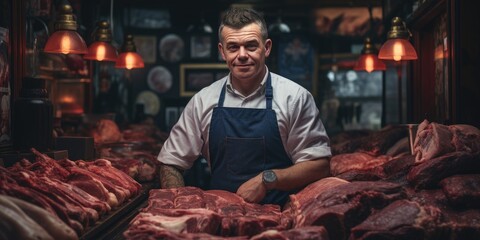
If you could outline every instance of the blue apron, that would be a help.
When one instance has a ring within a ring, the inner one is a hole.
[[[288,156],[285,151],[279,131],[276,114],[272,107],[273,92],[270,73],[268,73],[266,84],[266,109],[238,108],[223,107],[225,96],[226,82],[223,87],[219,98],[218,105],[213,110],[209,134],[209,147],[212,177],[211,177],[210,189],[220,189],[232,192],[236,192],[240,185],[265,170],[270,169],[279,169],[286,168],[292,165],[292,161]],[[288,199],[289,192],[274,190],[270,190],[261,202],[263,204],[269,203],[283,205]]]

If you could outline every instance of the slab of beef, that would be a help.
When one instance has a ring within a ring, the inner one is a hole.
[[[396,143],[387,150],[386,155],[388,155],[394,157],[398,157],[406,155],[411,155],[410,144],[409,139],[408,137],[404,137],[396,142]]]
[[[105,178],[110,182],[127,190],[127,198],[137,195],[141,189],[141,185],[125,173],[116,168],[114,168],[108,160],[104,159],[98,159],[91,162],[82,161],[80,160],[76,161],[77,166],[85,169]]]
[[[351,229],[350,239],[354,240],[367,239],[437,239],[438,226],[441,221],[442,217],[440,209],[430,206],[422,206],[416,202],[405,200],[397,200],[386,207],[372,214],[364,221]]]
[[[81,219],[86,219],[85,213],[81,212],[75,212],[74,213],[75,209],[68,209],[62,202],[58,202],[53,200],[47,196],[42,193],[30,188],[24,187],[19,185],[14,181],[7,182],[2,180],[0,176],[0,193],[19,198],[41,207],[51,213],[57,215],[61,219],[75,231],[79,235],[83,233],[84,229]],[[81,218],[77,218],[78,215]]]
[[[439,183],[443,190],[451,205],[457,208],[480,208],[480,174],[471,174],[467,175],[457,175],[446,178]]]
[[[355,181],[375,181],[383,179],[385,177],[381,168],[377,167],[376,168],[364,170],[354,169],[355,170],[350,170],[335,176],[339,178],[350,182]]]
[[[282,231],[274,230],[268,230],[261,233],[250,238],[250,240],[287,240],[291,239],[300,240],[329,240],[328,231],[322,226],[306,226],[308,227],[303,227],[287,230]]]
[[[127,239],[137,240],[138,239],[157,239],[180,240],[245,240],[249,239],[247,236],[223,237],[205,233],[179,233],[167,230],[159,226],[153,225],[143,224],[145,225],[137,225],[129,228],[124,232],[123,236]]]
[[[407,129],[402,126],[388,126],[380,130],[373,132],[370,134],[361,138],[349,139],[341,143],[332,145],[332,154],[335,155],[346,153],[360,152],[364,152],[374,156],[385,155],[390,147],[391,147],[401,139],[407,136]]]
[[[193,187],[184,187],[172,189],[159,189],[151,190],[147,206],[141,210],[141,213],[130,223],[128,236],[140,229],[145,229],[139,225],[149,224],[153,224],[165,230],[172,231],[179,234],[187,234],[201,232],[223,237],[246,236],[252,236],[260,233],[268,229],[273,229],[282,230],[286,228],[284,217],[278,205],[263,205],[248,203],[236,194],[221,190],[212,190],[204,191],[199,188]],[[200,228],[198,224],[202,224]]]
[[[0,237],[3,239],[36,239],[53,240],[54,238],[38,223],[33,220],[24,212],[16,205],[8,199],[0,196]]]
[[[346,239],[349,233],[350,228],[358,224],[371,214],[372,209],[380,209],[392,202],[396,200],[405,198],[406,195],[403,190],[402,186],[398,184],[378,181],[360,181],[340,185],[325,191],[316,197],[315,201],[301,207],[294,221],[294,227],[300,227],[313,225],[324,226],[332,239]]]
[[[418,127],[414,143],[414,152],[416,156],[416,162],[419,163],[456,151],[462,151],[472,153],[478,153],[480,150],[480,130],[474,126],[466,125],[454,125],[448,126],[424,120]]]
[[[158,209],[153,212],[141,212],[130,223],[132,227],[139,225],[155,225],[164,229],[178,233],[203,233],[216,234],[221,221],[220,216],[211,210],[203,209]]]
[[[92,130],[91,135],[94,139],[95,144],[100,144],[104,143],[117,142],[121,140],[122,136],[117,124],[113,121],[108,119],[100,119]]]
[[[396,157],[382,165],[381,167],[383,171],[384,180],[386,181],[398,183],[404,185],[408,185],[407,176],[408,173],[415,164],[415,156],[411,155],[403,155],[405,156]]]
[[[17,198],[4,195],[0,195],[0,199],[3,198],[3,200],[9,201],[17,206],[30,218],[38,224],[51,235],[54,239],[71,240],[78,239],[78,236],[72,228],[68,226],[60,219],[55,215],[35,205],[23,200]]]
[[[300,214],[301,209],[306,206],[312,204],[312,202],[316,201],[317,197],[325,192],[336,187],[344,184],[348,184],[349,182],[339,178],[335,177],[327,177],[310,184],[300,191],[298,193],[290,195],[290,205],[295,215]]]
[[[353,170],[368,170],[382,165],[392,159],[389,155],[374,156],[366,153],[358,152],[356,153],[340,154],[332,157],[330,161],[330,170],[333,176],[336,176],[343,173]]]
[[[478,172],[480,171],[480,155],[478,154],[473,155],[467,152],[453,152],[431,159],[413,167],[408,174],[407,177],[408,182],[417,188],[429,188],[436,187],[441,180],[445,178],[456,174]]]
[[[437,230],[441,236],[438,236],[434,239],[467,239],[469,240],[480,239],[480,209],[459,209],[452,206],[444,193],[442,189],[432,189],[416,191],[413,189],[406,189],[410,200],[417,202],[421,205],[433,206],[441,210],[443,217],[442,222],[438,225]]]

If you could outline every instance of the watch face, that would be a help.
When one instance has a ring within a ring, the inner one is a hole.
[[[268,171],[264,171],[263,176],[263,180],[267,183],[271,183],[276,181],[276,176],[274,172],[270,170],[266,170]]]

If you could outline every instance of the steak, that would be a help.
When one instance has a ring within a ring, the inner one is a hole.
[[[430,188],[437,187],[439,182],[445,178],[457,174],[479,172],[480,170],[480,154],[473,155],[467,152],[453,152],[424,162],[413,167],[408,174],[407,177],[408,182],[417,188]]]
[[[295,218],[294,223],[295,228],[314,225],[319,226],[325,226],[331,239],[345,239],[348,235],[350,228],[358,224],[371,214],[372,209],[380,209],[396,200],[405,198],[406,195],[401,185],[392,183],[377,181],[365,181],[361,182],[354,182],[340,185],[329,189],[318,195],[316,199],[308,204],[301,206]]]
[[[429,206],[422,206],[416,202],[405,200],[397,200],[381,210],[371,215],[361,223],[351,229],[350,240],[377,239],[436,239],[437,226],[441,221],[442,216],[440,209]]]
[[[440,185],[442,188],[451,205],[457,208],[480,208],[480,174],[472,174],[468,175],[457,175],[443,179],[440,183]]]
[[[328,231],[322,226],[308,226],[306,227],[296,228],[282,231],[274,230],[268,230],[261,233],[250,238],[250,240],[270,240],[274,239],[279,240],[287,240],[291,239],[300,240],[329,240]]]
[[[335,176],[353,170],[369,170],[378,167],[391,160],[391,157],[387,155],[375,156],[365,153],[358,152],[356,153],[340,154],[332,157],[330,161],[330,170],[332,175]]]

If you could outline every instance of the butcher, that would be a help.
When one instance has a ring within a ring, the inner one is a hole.
[[[288,200],[288,196],[315,181],[330,176],[329,161],[331,154],[329,141],[313,97],[310,92],[295,82],[269,71],[265,61],[272,51],[272,40],[268,38],[266,22],[258,12],[252,9],[238,9],[232,8],[227,11],[223,18],[218,31],[219,40],[218,49],[229,68],[229,74],[206,87],[193,96],[186,106],[178,121],[173,127],[158,156],[160,164],[160,184],[162,188],[174,188],[184,186],[183,172],[189,169],[200,156],[208,161],[211,172],[211,178],[209,189],[220,189],[236,193],[246,201],[254,203],[283,205]]]

